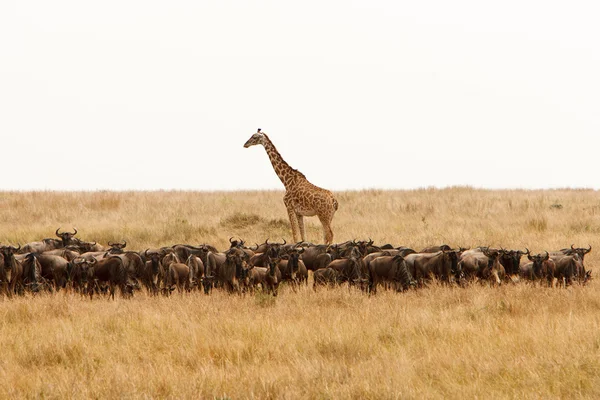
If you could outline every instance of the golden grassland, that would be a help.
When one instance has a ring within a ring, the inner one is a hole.
[[[428,288],[400,294],[382,291],[372,297],[344,287],[314,292],[311,287],[281,289],[277,299],[260,294],[240,296],[214,292],[210,297],[199,293],[152,298],[140,293],[130,300],[87,299],[73,294],[42,295],[0,300],[0,397],[61,398],[376,398],[600,398],[600,297],[598,278],[585,287],[554,289],[521,283],[497,288],[475,285],[464,289],[433,285]],[[336,192],[340,208],[334,220],[335,241],[366,238],[419,248],[440,243],[465,246],[488,245],[542,251],[590,244],[595,248],[586,258],[586,266],[597,272],[600,223],[600,196],[594,190],[498,191],[453,188],[441,190]],[[77,227],[80,238],[102,242],[125,239],[134,250],[178,243],[210,243],[225,249],[229,236],[239,236],[251,243],[291,236],[282,200],[283,192],[263,192],[134,192],[62,193],[46,192],[0,193],[0,243],[22,243],[52,236],[55,229]],[[317,242],[323,237],[317,219],[307,220],[308,239]]]

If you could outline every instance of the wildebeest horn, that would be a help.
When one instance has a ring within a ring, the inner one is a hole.
[[[149,248],[145,250],[144,255],[145,257],[149,257],[147,255],[147,253],[149,249]]]
[[[74,227],[73,226],[74,231],[73,235],[72,233],[73,236],[77,234],[77,229]]]
[[[116,244],[115,243],[108,241],[108,246],[112,247]]]
[[[229,240],[230,244],[234,243],[232,241],[233,237],[230,237]]]
[[[571,245],[571,250],[576,250],[574,248],[574,244]]]
[[[549,258],[549,253],[546,251],[545,250],[546,254],[545,260],[548,260]]]
[[[585,254],[589,253],[591,251],[592,247],[591,245],[587,245],[589,246],[589,249],[585,250]]]
[[[283,241],[283,245],[286,245],[287,243],[284,237],[283,239],[282,237]]]
[[[527,252],[523,253],[529,255],[530,253],[529,249],[527,248],[526,247],[526,251]]]
[[[124,239],[123,244],[123,248],[125,248],[127,244],[127,243]]]
[[[55,231],[56,236],[61,237],[59,233],[60,227],[56,230],[56,233]]]

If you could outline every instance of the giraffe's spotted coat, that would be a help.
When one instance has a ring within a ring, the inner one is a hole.
[[[332,219],[338,208],[338,203],[331,192],[310,183],[302,173],[290,167],[277,150],[266,134],[262,133],[260,129],[245,143],[244,147],[249,147],[255,145],[263,145],[271,161],[274,170],[284,185],[286,190],[284,197],[284,203],[287,209],[292,229],[294,241],[306,240],[303,217],[317,215],[323,226],[325,243],[331,244],[333,240],[333,232],[331,226]]]

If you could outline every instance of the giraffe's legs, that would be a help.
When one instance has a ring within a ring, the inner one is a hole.
[[[292,230],[292,234],[294,242],[298,242],[298,238],[300,230],[298,218],[293,206],[293,204],[287,196],[287,193],[284,197],[284,203],[287,209],[290,222]]]
[[[320,215],[319,214],[319,219],[323,227],[325,244],[332,244],[333,240],[333,232],[331,228],[331,224],[332,216]]]
[[[296,214],[298,222],[301,239],[303,241],[305,241],[306,240],[304,222],[304,218],[302,215],[298,214]]]

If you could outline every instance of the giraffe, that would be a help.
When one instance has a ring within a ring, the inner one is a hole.
[[[298,243],[298,235],[302,241],[306,240],[304,224],[304,217],[317,215],[323,227],[325,244],[331,244],[333,240],[333,232],[331,226],[332,219],[338,208],[338,203],[331,192],[316,186],[309,182],[304,174],[291,167],[282,157],[266,134],[259,128],[244,145],[245,148],[256,145],[262,145],[270,159],[274,170],[283,184],[286,190],[283,200],[287,210],[291,226],[294,241]]]

